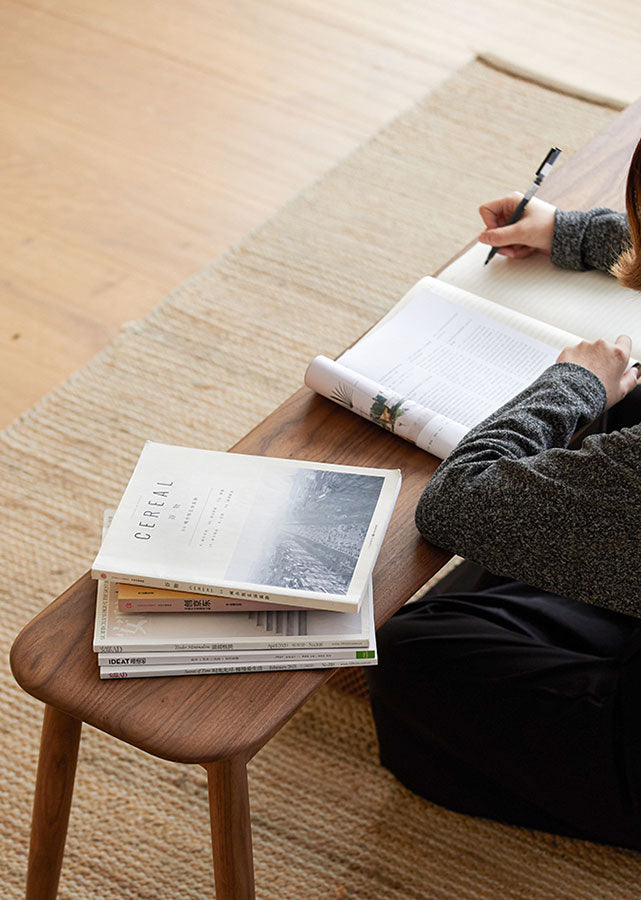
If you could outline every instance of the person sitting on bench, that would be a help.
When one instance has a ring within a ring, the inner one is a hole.
[[[379,665],[367,671],[382,763],[413,791],[453,810],[641,850],[641,524],[641,412],[636,369],[629,366],[631,339],[622,336],[568,347],[533,384],[471,431],[437,470],[420,499],[415,518],[423,538],[467,559],[423,598],[404,606],[379,632]],[[566,213],[538,200],[531,201],[519,223],[504,226],[520,197],[514,194],[480,207],[486,227],[479,240],[502,248],[501,253],[518,259],[536,250],[549,253],[554,264],[576,269],[595,268],[613,272],[624,285],[641,290],[641,141],[629,169],[625,215],[605,209]],[[597,432],[570,449],[571,438],[607,411]]]

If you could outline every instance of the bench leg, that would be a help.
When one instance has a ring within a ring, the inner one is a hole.
[[[82,722],[46,704],[44,714],[33,810],[26,893],[27,900],[54,900],[57,894],[73,790]]]
[[[216,896],[216,900],[255,900],[249,799],[246,764],[243,758],[232,758],[204,765],[207,771]]]

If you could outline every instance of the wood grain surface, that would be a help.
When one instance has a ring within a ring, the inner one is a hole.
[[[254,896],[254,880],[250,813],[246,763],[242,757],[207,764],[208,787],[216,895],[216,900],[251,900]]]
[[[30,863],[28,872],[26,893],[28,900],[52,900],[56,897],[62,862],[74,784],[82,722],[46,705],[44,714],[33,811],[30,846]]]

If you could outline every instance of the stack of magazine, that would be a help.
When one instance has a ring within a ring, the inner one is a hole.
[[[377,663],[371,576],[400,487],[399,471],[247,456],[147,442],[116,511],[105,515],[103,541],[91,571],[98,584],[94,644],[102,679],[370,665]]]

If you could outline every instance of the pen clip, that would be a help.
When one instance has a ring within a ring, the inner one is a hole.
[[[550,150],[539,167],[536,172],[536,178],[544,178],[548,173],[549,169],[554,163],[563,150],[553,146]]]

